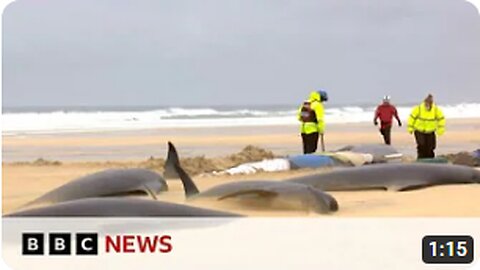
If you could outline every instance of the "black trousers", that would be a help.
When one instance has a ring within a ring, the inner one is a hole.
[[[303,133],[301,134],[303,146],[303,153],[306,154],[312,153],[316,152],[318,146],[319,134],[318,132],[316,132],[309,134],[305,134]]]
[[[390,145],[391,143],[391,125],[389,126],[387,126],[380,129],[380,133],[382,134],[384,141],[385,144]]]
[[[434,132],[430,133],[424,133],[417,131],[415,131],[414,136],[415,134],[415,138],[417,145],[417,159],[426,158],[434,158],[435,156],[434,149],[435,151],[436,145],[436,136]]]

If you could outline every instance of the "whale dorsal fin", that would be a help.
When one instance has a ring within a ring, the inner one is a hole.
[[[165,179],[172,179],[179,178],[179,176],[176,169],[175,168],[175,164],[181,165],[180,164],[179,157],[175,147],[172,142],[168,142],[168,150],[167,157],[166,161],[164,165],[164,173],[163,175]]]
[[[167,159],[164,168],[165,169],[164,174],[164,178],[180,178],[184,187],[185,193],[187,198],[191,196],[200,193],[197,187],[191,178],[184,170],[180,165],[178,153],[172,142],[168,142],[168,150]]]

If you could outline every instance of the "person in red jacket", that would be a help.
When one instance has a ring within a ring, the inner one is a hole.
[[[382,134],[385,144],[390,145],[391,143],[391,136],[392,120],[394,116],[398,122],[398,126],[402,126],[401,120],[399,118],[396,107],[390,104],[390,97],[386,95],[383,99],[383,103],[378,106],[375,112],[374,121],[374,125],[378,125],[377,119],[380,119],[380,133]]]

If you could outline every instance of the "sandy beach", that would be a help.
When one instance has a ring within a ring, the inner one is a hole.
[[[283,126],[227,127],[160,129],[129,131],[86,133],[3,136],[3,162],[24,161],[32,161],[38,158],[63,161],[119,161],[143,160],[152,156],[157,157],[164,157],[166,150],[166,142],[171,141],[178,145],[180,153],[183,157],[192,156],[221,156],[240,151],[244,147],[249,144],[261,147],[272,151],[278,155],[299,154],[301,150],[301,141],[297,124]],[[438,139],[437,153],[442,154],[477,149],[480,145],[480,118],[473,119],[453,119],[448,122],[447,132]],[[379,143],[383,141],[376,127],[370,123],[353,123],[349,124],[328,124],[325,136],[327,150],[334,150],[349,144],[368,143]],[[401,152],[410,155],[415,155],[415,144],[413,136],[407,133],[405,127],[399,127],[395,126],[392,131],[392,144]]]
[[[181,157],[205,156],[210,157],[220,157],[239,151],[248,144],[261,147],[278,155],[299,154],[300,142],[296,126],[252,127],[214,129],[212,128],[151,130],[143,131],[63,134],[51,135],[23,135],[3,137],[3,213],[14,211],[27,202],[48,191],[80,176],[108,168],[143,166],[149,157],[162,158],[166,155],[166,142],[170,140],[177,144]],[[329,216],[337,217],[348,216],[376,217],[380,216],[451,217],[480,217],[480,208],[471,206],[480,204],[480,185],[448,185],[401,193],[381,191],[331,192],[340,204],[340,211]],[[446,135],[439,138],[438,154],[477,150],[480,144],[480,119],[450,120]],[[380,142],[380,136],[375,127],[366,123],[330,125],[326,137],[327,147],[331,150],[350,144]],[[279,180],[298,175],[312,173],[312,170],[293,171],[239,176],[196,176],[195,179],[201,190],[222,183],[239,180],[270,179]],[[240,209],[235,205],[202,202],[195,205],[229,210],[252,216],[316,216],[312,213],[289,211],[271,211]],[[414,157],[415,152],[413,138],[402,128],[394,128],[393,143],[403,154]],[[181,184],[175,180],[169,182],[170,191],[160,195],[158,199],[182,203],[191,203],[185,201]],[[38,158],[43,158],[48,162],[34,163]]]

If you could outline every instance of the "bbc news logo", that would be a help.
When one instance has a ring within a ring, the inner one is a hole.
[[[48,255],[72,255],[72,233],[48,233]],[[40,233],[22,233],[22,255],[45,255],[45,244],[46,246],[45,238],[46,234]],[[75,255],[98,255],[98,233],[75,233]]]
[[[75,254],[78,255],[98,255],[99,250],[98,233],[76,233],[54,232],[46,234],[42,233],[32,233],[22,233],[22,255],[69,255]],[[172,237],[169,235],[156,235],[152,236],[136,235],[105,235],[105,253],[167,253],[171,252],[173,247],[171,241]],[[72,251],[72,237],[75,237],[75,250]],[[48,247],[48,253],[44,248]]]

